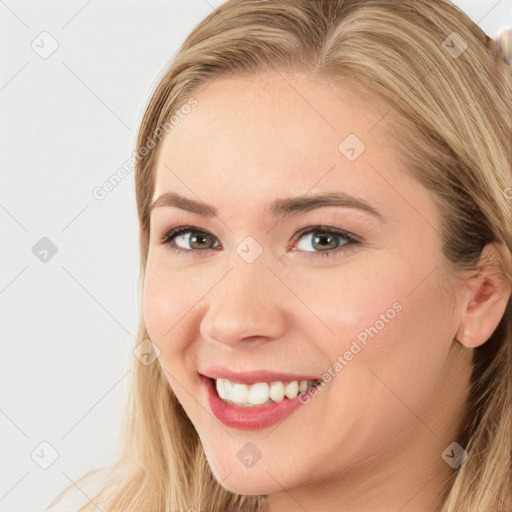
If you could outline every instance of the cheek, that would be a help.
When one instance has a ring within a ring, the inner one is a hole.
[[[190,316],[187,312],[192,312],[194,304],[200,299],[202,286],[185,280],[182,273],[169,269],[161,258],[150,257],[146,265],[144,285],[142,293],[142,309],[144,321],[150,338],[157,344],[162,352],[177,351],[183,348],[179,345],[185,342],[184,329]],[[168,342],[172,339],[173,343]]]
[[[195,378],[195,352],[191,349],[193,342],[197,337],[196,327],[197,319],[194,312],[201,297],[205,293],[204,284],[198,283],[191,284],[190,279],[186,279],[182,273],[172,269],[166,263],[165,258],[149,257],[146,266],[144,284],[142,292],[142,311],[145,325],[150,338],[160,350],[159,363],[165,370],[165,376],[174,393],[187,412],[192,415],[199,414],[196,410],[197,405],[195,401],[191,399],[190,393],[197,385]]]
[[[373,397],[367,405],[379,421],[390,421],[407,418],[408,413],[393,392],[416,410],[421,410],[425,401],[434,388],[447,361],[452,340],[451,325],[453,321],[447,297],[441,294],[434,273],[424,280],[416,277],[423,274],[405,265],[394,275],[376,275],[370,280],[360,282],[360,286],[349,286],[337,313],[332,311],[334,329],[338,336],[337,351],[333,356],[343,354],[348,362],[344,374],[351,380],[371,383]]]
[[[333,361],[347,350],[353,352],[347,357],[367,362],[374,357],[380,366],[383,360],[397,357],[404,361],[409,358],[417,360],[419,356],[435,356],[450,339],[450,313],[447,300],[440,295],[433,273],[423,281],[421,277],[429,273],[404,262],[395,260],[392,264],[373,269],[367,265],[365,271],[345,273],[336,269],[315,285],[313,280],[304,278],[301,291],[303,299],[322,321],[314,323],[328,335],[317,339],[325,339],[322,343]],[[323,322],[332,332],[322,327]],[[319,287],[319,282],[327,283]]]
[[[150,257],[146,266],[144,284],[142,294],[142,311],[145,325],[151,339],[162,349],[160,342],[165,332],[172,324],[172,318],[169,318],[170,307],[169,306],[171,300],[169,284],[159,270]]]
[[[324,339],[326,347],[334,359],[337,355],[350,348],[354,340],[362,347],[369,346],[370,342],[376,347],[384,342],[384,333],[388,333],[403,313],[404,287],[401,282],[379,271],[372,272],[367,266],[365,272],[352,269],[346,272],[339,268],[326,271],[317,281],[310,276],[303,277],[299,295],[318,318],[316,322],[311,313],[307,314],[309,328],[316,327],[323,332],[322,338],[318,336],[314,339]]]

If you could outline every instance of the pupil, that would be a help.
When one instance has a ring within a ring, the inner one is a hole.
[[[198,235],[200,236],[193,235],[195,236],[191,236],[189,242],[191,247],[196,248],[198,248],[193,246],[197,243],[199,248],[200,248],[206,243],[208,239],[208,235]]]
[[[320,240],[320,248],[325,250],[334,248],[338,247],[335,241],[335,238],[327,234],[316,236],[315,235],[313,242],[314,244],[318,244]],[[327,245],[327,247],[321,243],[321,241],[324,241]],[[329,242],[331,245],[331,247],[329,247]]]

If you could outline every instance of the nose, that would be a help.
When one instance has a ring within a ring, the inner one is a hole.
[[[286,332],[289,319],[285,308],[286,300],[284,286],[267,267],[262,257],[252,263],[248,263],[240,259],[234,262],[230,271],[211,291],[208,295],[208,303],[200,325],[200,334],[205,339],[232,346],[244,341],[248,341],[264,343],[276,339],[282,338]]]

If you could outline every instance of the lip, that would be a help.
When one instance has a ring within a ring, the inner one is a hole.
[[[281,402],[266,406],[260,406],[248,407],[232,405],[225,402],[218,396],[215,387],[215,381],[203,375],[200,375],[201,383],[207,396],[207,401],[213,415],[221,422],[228,427],[244,430],[255,430],[267,428],[283,420],[304,404],[299,399],[302,393],[293,399],[286,399]],[[305,380],[315,380],[313,379],[302,379]],[[310,399],[314,396],[310,395]]]
[[[242,372],[235,372],[225,367],[217,366],[210,366],[198,372],[200,374],[211,379],[225,378],[233,382],[245,384],[252,384],[260,382],[269,382],[280,381],[287,382],[296,380],[298,381],[307,380],[312,381],[321,380],[319,377],[308,375],[295,374],[271,371],[267,370],[257,370]]]

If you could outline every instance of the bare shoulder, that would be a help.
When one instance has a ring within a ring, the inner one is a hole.
[[[66,488],[48,505],[44,512],[76,512],[90,501],[91,497],[100,490],[104,479],[108,472],[108,467],[100,467],[92,470],[88,472]]]

